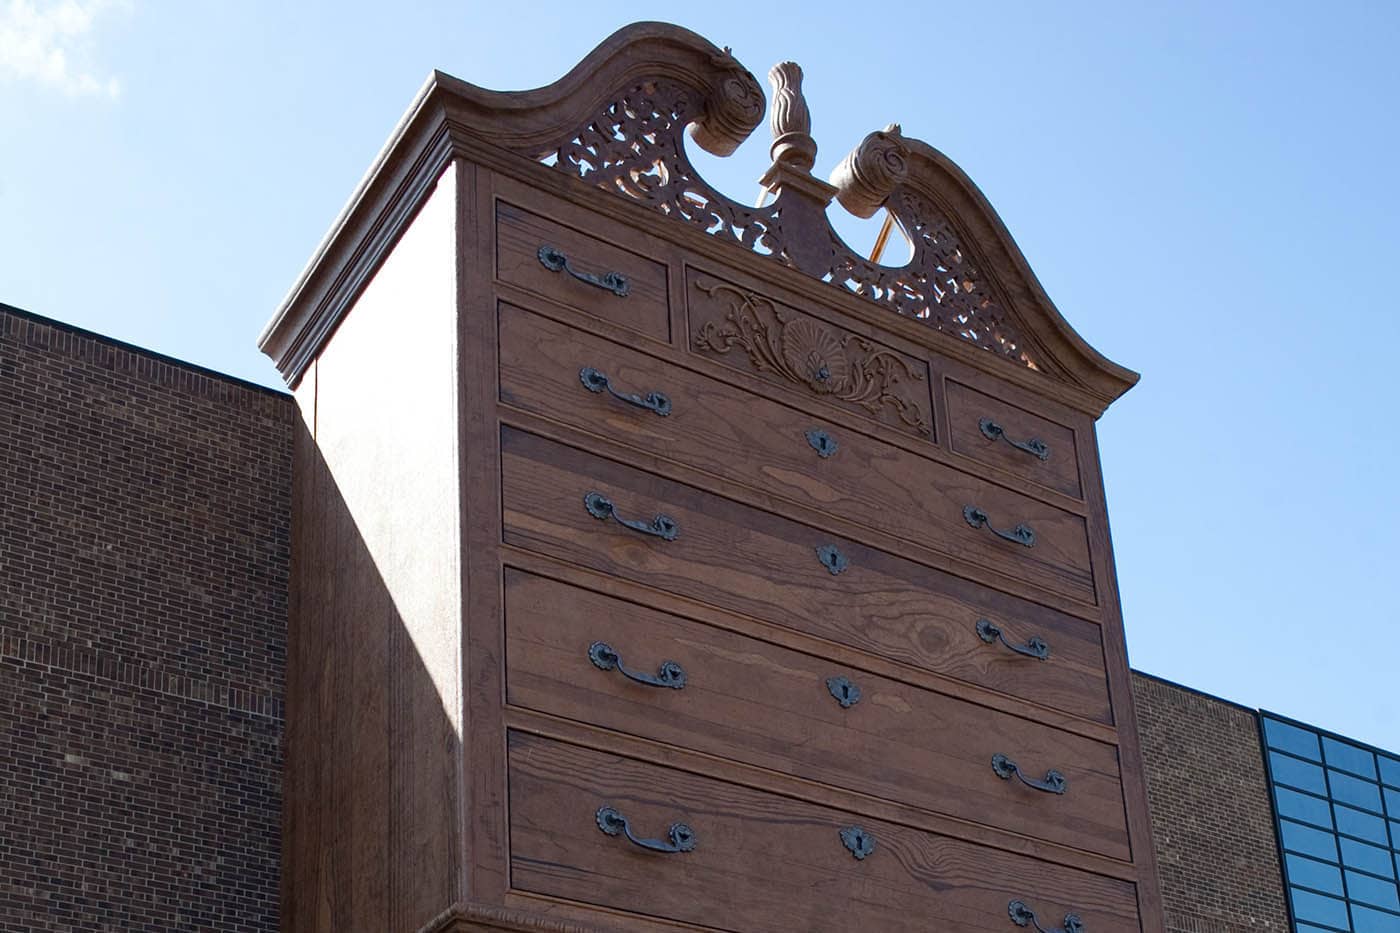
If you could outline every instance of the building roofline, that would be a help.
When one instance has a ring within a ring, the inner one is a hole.
[[[1261,711],[1252,707],[1229,700],[1196,688],[1191,687],[1169,679],[1134,668],[1131,673],[1164,684],[1194,695],[1258,716]]]
[[[146,356],[153,359],[254,391],[291,401],[293,397],[290,393],[234,376],[93,331],[35,313],[0,301],[0,313],[10,314],[20,318],[81,337],[98,341],[116,348]]]

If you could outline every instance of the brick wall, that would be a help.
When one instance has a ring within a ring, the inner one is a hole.
[[[0,931],[271,931],[277,928],[281,738],[293,404],[284,396],[0,306],[0,763]]]
[[[1168,933],[1286,933],[1289,929],[1270,801],[1255,712],[1134,671],[1134,696],[1146,768],[1153,833],[1162,885]]]

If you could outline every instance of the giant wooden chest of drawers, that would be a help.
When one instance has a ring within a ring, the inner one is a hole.
[[[745,209],[706,187],[686,161],[681,135],[724,155],[759,124],[765,105],[758,84],[732,57],[679,28],[645,23],[619,32],[558,84],[535,92],[499,95],[435,74],[262,339],[298,395],[292,610],[288,663],[283,923],[286,930],[407,930],[1052,931],[1095,933],[1162,930],[1093,421],[1136,377],[1095,354],[1063,323],[977,189],[939,153],[890,129],[867,137],[827,184],[810,176],[812,144],[794,65],[774,68],[772,204]],[[854,256],[831,232],[823,214],[833,197],[863,216],[883,207],[913,241],[913,261],[897,269]]]

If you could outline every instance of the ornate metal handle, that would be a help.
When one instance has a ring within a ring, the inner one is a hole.
[[[1065,916],[1062,930],[1048,930],[1039,923],[1034,912],[1021,900],[1012,900],[1008,906],[1008,911],[1011,919],[1017,926],[1024,927],[1032,924],[1039,933],[1083,933],[1084,926],[1080,917],[1072,913]]]
[[[998,641],[1014,652],[1043,661],[1050,657],[1050,646],[1038,636],[1031,637],[1025,645],[1017,645],[1007,640],[1000,628],[985,618],[977,620],[976,627],[976,632],[983,641],[990,644]]]
[[[1034,546],[1036,538],[1034,530],[1024,523],[1017,524],[1011,531],[1003,531],[992,526],[986,512],[974,505],[966,505],[963,511],[964,518],[969,525],[974,528],[980,528],[985,527],[997,536],[1029,548]]]
[[[1003,427],[992,419],[983,417],[979,422],[979,428],[984,437],[992,441],[1003,440],[1012,446],[1035,456],[1042,461],[1047,461],[1050,454],[1049,446],[1036,437],[1025,441],[1017,441],[1006,435]]]
[[[805,432],[805,436],[809,444],[823,460],[835,455],[839,448],[838,442],[828,433],[821,429],[813,428]]]
[[[595,641],[589,646],[588,655],[593,664],[600,669],[606,671],[617,670],[624,676],[636,682],[650,686],[682,689],[686,683],[686,674],[679,664],[670,660],[664,661],[659,667],[656,675],[634,672],[623,666],[621,657],[610,645],[601,641]]]
[[[645,396],[620,392],[612,387],[608,375],[592,367],[585,367],[579,371],[580,380],[586,388],[595,393],[606,391],[619,400],[651,411],[663,417],[671,414],[672,404],[668,396],[659,392],[650,392]]]
[[[649,522],[625,519],[617,515],[613,502],[597,491],[589,491],[584,498],[584,504],[590,515],[601,520],[611,518],[626,527],[644,534],[655,536],[667,541],[675,540],[679,533],[679,526],[675,520],[664,514],[658,514]]]
[[[861,827],[857,826],[850,826],[840,830],[839,834],[843,844],[856,860],[863,860],[875,850],[875,838]]]
[[[822,565],[833,575],[839,575],[848,568],[848,559],[833,545],[822,545],[814,549]]]
[[[826,685],[831,695],[843,709],[847,709],[857,704],[862,696],[862,692],[858,686],[846,677],[838,675],[826,679]]]
[[[630,290],[630,284],[627,278],[620,273],[612,271],[604,272],[601,276],[579,271],[572,267],[568,258],[564,253],[551,245],[541,245],[537,252],[538,260],[550,271],[567,273],[578,280],[610,292],[621,298],[626,297]]]
[[[995,754],[992,759],[992,768],[996,775],[1004,780],[1008,780],[1014,775],[1029,787],[1044,792],[1062,795],[1067,792],[1067,780],[1063,774],[1053,769],[1047,771],[1044,780],[1036,780],[1028,778],[1022,773],[1016,763],[1003,754]]]
[[[625,816],[615,809],[606,806],[599,809],[596,814],[596,822],[601,831],[610,836],[625,835],[627,839],[637,846],[653,851],[664,853],[678,853],[692,851],[696,846],[696,837],[694,831],[687,825],[679,822],[671,824],[667,831],[667,841],[640,838],[634,835]]]

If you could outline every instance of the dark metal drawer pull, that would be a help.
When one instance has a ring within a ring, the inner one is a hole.
[[[826,685],[829,692],[843,709],[847,709],[857,704],[863,695],[861,689],[846,677],[837,675],[826,679]]]
[[[997,536],[1009,541],[1020,544],[1028,548],[1034,546],[1036,538],[1034,530],[1024,523],[1018,524],[1010,531],[1004,531],[991,526],[987,513],[975,505],[968,505],[964,507],[963,514],[966,521],[972,528],[980,528],[985,527]]]
[[[1063,774],[1053,769],[1047,771],[1044,780],[1036,780],[1028,778],[1022,773],[1016,763],[1003,754],[995,754],[992,759],[992,768],[999,778],[1007,780],[1014,776],[1030,787],[1044,792],[1062,795],[1067,792],[1067,780]]]
[[[976,632],[983,641],[990,644],[998,641],[1014,652],[1043,661],[1050,657],[1050,646],[1038,636],[1031,637],[1025,645],[1017,645],[1007,640],[1000,628],[988,620],[984,618],[978,620],[976,624]]]
[[[843,844],[856,860],[863,860],[874,851],[876,842],[874,837],[858,825],[840,829],[840,837]]]
[[[590,515],[601,520],[611,518],[626,527],[644,534],[655,536],[667,541],[675,540],[679,532],[679,526],[675,520],[665,514],[658,514],[649,522],[625,519],[617,515],[613,502],[597,491],[589,491],[584,498],[584,504]]]
[[[612,387],[608,375],[592,367],[584,367],[580,372],[580,380],[584,386],[594,393],[606,391],[616,398],[626,403],[649,410],[661,416],[668,416],[672,409],[672,404],[668,396],[659,392],[650,392],[645,396],[620,392]]]
[[[621,657],[610,645],[601,641],[595,641],[589,646],[588,655],[593,664],[600,669],[606,671],[616,670],[629,679],[648,686],[682,689],[686,683],[686,674],[679,664],[670,660],[664,661],[659,667],[656,675],[634,672],[623,666]]]
[[[814,549],[821,564],[833,575],[839,575],[847,569],[849,560],[833,545],[822,545]]]
[[[671,824],[667,831],[667,841],[639,838],[632,833],[628,820],[616,809],[604,806],[596,812],[596,822],[601,831],[610,836],[625,835],[627,839],[637,846],[653,851],[664,853],[675,853],[688,852],[696,848],[696,839],[694,831],[687,825],[679,822]]]
[[[1062,929],[1058,930],[1047,929],[1039,923],[1034,912],[1022,901],[1014,900],[1009,903],[1008,910],[1011,919],[1017,926],[1024,927],[1032,924],[1039,933],[1083,933],[1084,926],[1080,917],[1072,913],[1065,916]]]
[[[998,440],[1004,440],[1012,446],[1028,453],[1043,461],[1049,460],[1050,448],[1041,439],[1033,438],[1026,441],[1017,441],[1006,435],[1003,427],[992,419],[983,417],[979,422],[979,428],[984,437],[994,442]]]
[[[839,446],[838,442],[824,430],[814,428],[805,432],[805,437],[810,445],[822,459],[829,458],[837,453]]]
[[[567,273],[578,280],[610,292],[619,297],[626,297],[630,290],[630,284],[627,278],[620,273],[611,271],[604,272],[601,276],[579,271],[572,267],[568,258],[564,253],[551,245],[541,245],[537,252],[538,260],[550,271]]]

